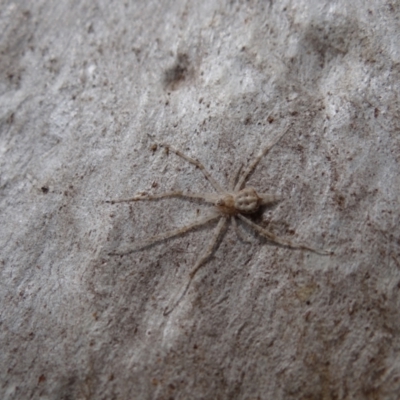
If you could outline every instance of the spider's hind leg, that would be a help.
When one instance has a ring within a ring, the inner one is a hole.
[[[236,234],[240,240],[241,240],[246,243],[254,243],[254,241],[250,236],[245,233],[240,229],[237,221],[235,216],[233,217],[232,218],[232,224]]]
[[[300,249],[309,251],[317,254],[324,255],[332,255],[335,254],[331,251],[327,251],[323,250],[315,249],[303,244],[294,243],[286,239],[281,238],[266,230],[261,227],[253,222],[251,220],[240,214],[239,213],[238,218],[239,218],[251,227],[258,233],[262,236],[272,242],[285,247],[293,249]]]

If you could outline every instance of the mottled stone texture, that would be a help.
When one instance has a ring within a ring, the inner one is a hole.
[[[400,170],[400,2],[379,0],[183,1],[2,0],[0,12],[0,264],[1,272],[0,399],[398,399],[400,395]],[[105,200],[131,196],[138,192],[159,193],[169,190],[213,191],[198,169],[153,144],[166,142],[201,160],[221,185],[289,125],[292,129],[261,162],[248,183],[258,191],[281,195],[281,201],[254,217],[257,223],[279,236],[336,252],[332,257],[272,245],[241,225],[253,243],[238,239],[233,229],[229,229],[210,262],[200,271],[184,299],[168,317],[162,311],[185,284],[189,272],[213,233],[214,224],[123,257],[107,255],[144,238],[185,224],[208,213],[208,205],[176,199],[126,204],[107,204]]]

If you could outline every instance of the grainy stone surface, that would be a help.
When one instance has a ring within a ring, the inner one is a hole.
[[[394,399],[400,398],[400,230],[399,226],[400,162],[400,6],[399,1],[347,0],[219,1],[10,1],[2,0],[0,15],[0,211],[1,314],[0,391],[2,399]],[[174,200],[112,205],[103,201],[132,195],[141,191],[155,193],[176,189],[207,192],[212,190],[199,171],[173,155],[151,146],[164,141],[200,159],[223,185],[241,163],[246,163],[288,125],[292,129],[260,164],[248,182],[258,190],[280,194],[282,201],[259,216],[257,222],[278,235],[319,248],[332,249],[336,254],[330,257],[278,247],[256,237],[252,245],[239,240],[230,228],[210,262],[200,271],[187,295],[167,318],[162,311],[186,281],[188,273],[214,230],[213,224],[122,258],[107,254],[143,238],[186,224],[207,212],[207,205]]]

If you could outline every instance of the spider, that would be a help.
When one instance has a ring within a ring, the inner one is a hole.
[[[177,300],[172,302],[172,306],[167,306],[162,314],[167,315],[171,313],[186,294],[195,276],[202,266],[206,264],[215,252],[228,226],[230,220],[238,236],[245,241],[249,241],[238,228],[237,218],[269,241],[278,245],[292,249],[302,249],[322,255],[330,255],[334,252],[314,249],[304,244],[294,243],[286,239],[281,238],[261,227],[248,218],[248,214],[254,214],[263,206],[270,205],[278,201],[280,197],[264,193],[259,194],[253,187],[244,187],[246,182],[260,161],[281,139],[289,131],[289,127],[261,152],[248,166],[242,173],[242,166],[230,179],[227,191],[213,178],[200,161],[190,157],[167,144],[158,144],[166,150],[167,154],[171,151],[199,169],[217,193],[192,193],[180,191],[172,191],[160,194],[151,195],[140,193],[131,198],[105,201],[111,204],[169,198],[179,198],[202,201],[213,204],[212,212],[206,216],[180,228],[165,232],[140,241],[135,247],[127,251],[109,253],[109,255],[127,255],[150,246],[156,243],[185,233],[215,220],[219,220],[209,243],[200,256],[189,274],[187,282]],[[153,145],[152,150],[156,149],[158,145]]]

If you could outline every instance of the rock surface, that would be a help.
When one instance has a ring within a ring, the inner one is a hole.
[[[0,162],[1,370],[1,399],[396,399],[400,396],[400,170],[400,43],[399,2],[366,0],[200,1],[91,1],[55,2],[47,0],[3,1],[0,16]],[[141,192],[154,193],[175,190],[209,193],[213,191],[198,169],[156,145],[165,142],[202,161],[224,188],[239,166],[247,163],[288,127],[287,133],[261,162],[247,182],[258,191],[280,195],[281,201],[255,218],[256,222],[276,235],[312,247],[335,251],[332,257],[273,245],[239,224],[252,243],[245,243],[230,227],[210,261],[198,273],[186,296],[167,317],[162,312],[187,281],[189,272],[207,245],[215,228],[215,223],[122,257],[108,255],[114,251],[132,248],[137,241],[189,223],[207,214],[210,205],[176,199],[113,205],[104,201],[128,197]]]

